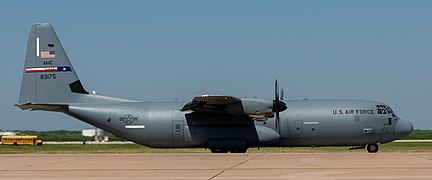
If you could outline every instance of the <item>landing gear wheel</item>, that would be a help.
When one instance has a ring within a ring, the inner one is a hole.
[[[234,149],[230,150],[230,153],[246,153],[247,149],[248,148],[244,148],[242,149]]]
[[[210,149],[212,153],[228,153],[228,150],[224,149]]]
[[[370,153],[377,153],[379,149],[379,146],[376,144],[371,144],[367,145],[367,151]]]

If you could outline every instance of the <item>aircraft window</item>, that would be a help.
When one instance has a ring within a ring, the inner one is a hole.
[[[377,114],[392,114],[393,117],[397,117],[396,116],[393,111],[389,106],[383,105],[376,105],[377,109]]]
[[[54,44],[48,44],[49,47],[54,47]]]
[[[388,118],[388,125],[392,125],[392,118]]]

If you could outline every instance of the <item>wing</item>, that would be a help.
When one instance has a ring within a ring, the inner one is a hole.
[[[246,116],[252,120],[256,120],[263,121],[267,120],[269,117],[273,117],[274,115],[273,101],[271,100],[254,98],[238,98],[230,96],[212,96],[205,95],[201,96],[194,97],[192,101],[186,104],[180,111],[186,111],[190,110],[194,112],[201,113],[225,113],[237,116]]]
[[[207,96],[203,96],[194,97],[192,101],[192,102],[187,103],[182,109],[181,111],[184,111],[191,110],[195,112],[210,113],[225,113],[236,114],[241,113],[243,108],[242,109],[241,99],[230,96]]]

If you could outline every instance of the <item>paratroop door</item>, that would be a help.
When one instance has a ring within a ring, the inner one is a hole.
[[[302,135],[302,126],[303,122],[301,120],[297,120],[294,122],[295,134],[295,135],[299,136]]]

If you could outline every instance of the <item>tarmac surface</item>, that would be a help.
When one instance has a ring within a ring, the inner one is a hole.
[[[363,153],[262,153],[228,154],[193,153],[147,153],[145,154],[14,154],[0,155],[0,179],[212,179],[216,180],[225,179],[432,179],[432,153],[379,153],[375,154]]]
[[[116,141],[100,142],[90,141],[86,141],[86,144],[135,144],[134,142],[128,141]],[[53,141],[50,141],[42,143],[45,144],[51,144],[49,145],[56,144],[54,145],[61,144],[83,144],[83,142],[81,141],[61,141],[57,142]],[[432,142],[432,140],[396,140],[392,142]]]

